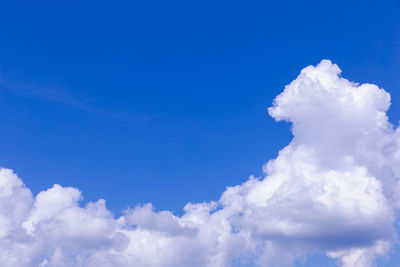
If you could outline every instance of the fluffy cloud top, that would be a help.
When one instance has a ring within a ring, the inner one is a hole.
[[[268,113],[278,121],[283,120],[292,123],[293,141],[281,150],[277,158],[269,161],[264,167],[265,178],[251,178],[243,184],[228,188],[217,202],[187,204],[180,218],[168,211],[155,212],[151,204],[139,206],[127,210],[117,219],[107,210],[104,199],[83,206],[79,203],[83,196],[78,189],[56,185],[34,197],[17,176],[10,169],[0,169],[0,266],[222,266],[242,266],[249,264],[264,266],[291,266],[295,260],[302,259],[312,253],[325,253],[343,267],[373,267],[377,257],[387,254],[396,238],[394,224],[400,204],[400,131],[389,122],[386,113],[390,105],[390,97],[388,93],[373,84],[356,84],[341,77],[339,67],[324,59],[319,65],[304,68],[296,79],[285,87],[284,91],[276,98]]]

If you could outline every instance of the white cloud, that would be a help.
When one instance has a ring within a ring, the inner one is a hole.
[[[400,131],[388,122],[386,112],[390,105],[390,95],[373,84],[357,84],[340,77],[339,67],[324,59],[319,65],[306,67],[300,74],[275,100],[268,113],[277,120],[285,120],[292,123],[293,139],[290,144],[281,150],[277,158],[268,162],[264,167],[265,178],[251,178],[243,184],[228,188],[217,202],[186,204],[181,218],[168,211],[156,212],[150,204],[129,209],[117,219],[107,210],[104,199],[81,207],[79,202],[83,197],[78,189],[56,185],[34,197],[17,176],[9,169],[0,169],[0,266],[150,266],[240,266],[249,263],[264,266],[291,266],[294,261],[315,253],[325,253],[343,267],[365,267],[374,266],[376,258],[387,254],[396,238],[394,224],[400,204]]]

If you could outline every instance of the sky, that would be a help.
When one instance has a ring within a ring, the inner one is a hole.
[[[326,73],[330,77],[340,76],[333,64],[343,71],[342,78],[362,84],[375,84],[390,94],[392,104],[387,112],[390,122],[397,126],[400,116],[400,3],[396,1],[234,1],[14,1],[2,0],[0,4],[0,166],[14,170],[19,179],[7,172],[2,176],[20,191],[20,178],[34,196],[68,195],[69,203],[60,204],[59,210],[78,210],[82,216],[101,217],[105,228],[125,234],[132,241],[141,233],[126,230],[132,226],[166,234],[190,231],[174,227],[192,219],[193,208],[183,209],[187,203],[203,203],[209,211],[198,231],[216,226],[208,221],[225,220],[240,228],[231,231],[258,233],[260,239],[270,240],[258,225],[249,226],[246,222],[257,219],[244,217],[239,222],[226,215],[234,205],[226,199],[230,188],[239,185],[241,194],[250,194],[245,189],[250,175],[263,178],[286,172],[278,168],[265,172],[264,164],[293,143],[312,147],[333,163],[342,152],[319,141],[328,139],[346,147],[353,142],[364,139],[349,130],[354,125],[380,128],[362,116],[334,123],[339,114],[356,114],[358,110],[334,107],[329,111],[323,112],[335,99],[318,98],[318,85],[310,85],[311,94],[304,101],[321,108],[321,118],[314,117],[314,112],[301,112],[302,93],[288,107],[273,100],[293,81],[305,79],[299,76],[301,70],[310,65],[316,66],[324,59],[332,60],[316,67],[315,73]],[[377,159],[358,147],[347,151],[360,166],[367,166],[371,176],[376,177],[384,189],[363,203],[374,203],[388,212],[382,215],[376,210],[360,221],[360,235],[348,240],[348,247],[362,246],[355,241],[373,231],[381,234],[378,238],[372,235],[370,242],[396,236],[380,229],[396,227],[390,210],[395,208],[392,195],[384,190],[394,184],[382,170],[389,167],[396,177],[396,161],[385,154]],[[320,241],[331,238],[322,234],[312,242],[290,237],[284,250],[294,250],[292,257],[298,266],[333,266],[345,256],[335,255],[330,259],[322,255],[329,250],[342,251],[345,246],[337,240],[324,247]],[[33,236],[35,229],[48,229],[46,225],[39,227],[46,205],[42,206],[38,196],[35,201],[26,196],[25,212],[30,218],[5,216],[25,223],[22,229]],[[50,266],[71,263],[61,253],[46,248],[32,258],[31,264],[44,263],[43,256]],[[398,266],[400,254],[392,240],[390,252],[383,244],[366,253],[392,255],[391,259],[378,259],[379,266]],[[386,112],[388,102],[376,89],[370,89],[371,109],[361,109],[366,118],[377,110]],[[359,171],[317,162],[311,160],[317,171],[325,174],[325,167],[343,173],[343,177]],[[265,212],[246,202],[243,209],[254,210],[263,221],[289,220],[284,214],[263,217]],[[386,133],[373,133],[364,140],[379,144],[379,140],[396,140],[397,135]],[[222,266],[234,249],[230,249],[209,265]],[[264,250],[257,252],[262,265],[275,264]],[[371,226],[368,218],[386,218],[379,227]],[[266,251],[280,251],[284,249],[275,240]],[[326,78],[319,78],[323,88],[337,87],[335,82],[324,84]],[[246,247],[261,244],[241,237]],[[263,182],[254,182],[248,188],[264,188]],[[193,249],[192,253],[212,258],[202,250]],[[361,218],[334,214],[352,222]],[[143,259],[142,266],[159,266]],[[107,209],[100,204],[97,199],[105,199]],[[357,241],[370,250],[368,241]],[[273,206],[267,212],[275,213],[279,206]],[[62,237],[56,244],[64,250]],[[214,209],[211,201],[219,202],[219,208]],[[305,223],[302,216],[291,220]],[[339,179],[343,188],[352,187]],[[279,154],[291,166],[296,164]],[[374,166],[380,159],[385,167]],[[355,262],[338,266],[358,266]],[[130,227],[117,224],[124,220]],[[343,234],[351,230],[343,225]],[[277,106],[275,113],[267,108]],[[118,220],[107,217],[109,212]],[[153,212],[146,203],[152,203]],[[299,245],[307,248],[297,251]]]

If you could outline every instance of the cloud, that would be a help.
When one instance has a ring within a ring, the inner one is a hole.
[[[193,204],[189,202],[184,208],[184,214],[179,217],[168,211],[157,211],[149,204],[128,209],[117,219],[107,210],[104,199],[81,206],[82,195],[78,189],[56,185],[34,197],[12,170],[0,169],[0,266],[239,266],[250,264],[264,266],[292,266],[293,262],[314,253],[324,253],[335,260],[340,267],[374,267],[376,258],[387,254],[397,237],[394,225],[400,203],[400,130],[389,123],[386,113],[390,105],[390,97],[387,92],[373,84],[356,84],[341,77],[340,67],[324,59],[319,65],[304,68],[296,79],[285,87],[284,91],[275,99],[268,113],[278,121],[283,120],[292,123],[293,141],[281,150],[277,158],[269,161],[264,167],[265,177],[251,177],[243,184],[227,188],[218,201]]]
[[[162,118],[163,116],[159,114],[143,114],[137,113],[135,114],[101,109],[94,106],[95,99],[91,99],[90,97],[72,93],[68,88],[54,84],[49,83],[45,84],[35,82],[30,80],[24,79],[22,74],[18,72],[18,75],[0,69],[0,91],[3,90],[10,92],[16,95],[37,101],[42,101],[65,106],[76,109],[106,118],[126,122],[146,123],[153,120]]]

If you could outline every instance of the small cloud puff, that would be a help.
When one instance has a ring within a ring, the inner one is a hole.
[[[264,167],[265,178],[252,178],[240,185],[227,188],[218,201],[186,205],[182,216],[177,216],[169,211],[156,212],[150,204],[127,209],[121,217],[115,218],[106,207],[104,199],[82,206],[79,202],[83,197],[78,189],[56,185],[34,197],[17,176],[10,169],[0,169],[0,266],[218,266],[244,266],[248,264],[263,266],[291,266],[294,261],[315,253],[325,253],[343,267],[374,267],[376,258],[387,254],[396,238],[394,224],[400,204],[400,130],[389,123],[386,112],[390,105],[390,96],[386,91],[372,84],[358,84],[342,78],[340,67],[324,59],[319,65],[304,68],[296,79],[285,87],[284,91],[276,98],[268,113],[278,121],[283,120],[292,123],[293,139],[290,144],[281,150],[277,158],[269,161]]]

